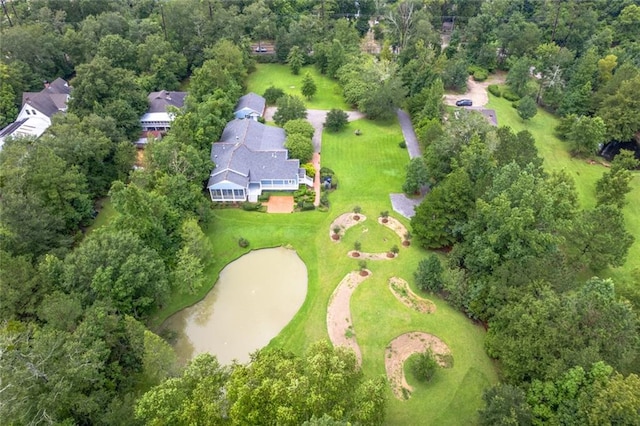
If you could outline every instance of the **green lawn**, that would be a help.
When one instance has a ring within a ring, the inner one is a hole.
[[[201,298],[214,283],[219,272],[226,264],[252,249],[285,245],[295,249],[307,266],[309,281],[308,294],[300,311],[270,345],[287,349],[299,354],[313,341],[328,338],[326,326],[326,310],[330,296],[343,277],[351,271],[358,269],[359,260],[346,256],[356,240],[362,241],[362,251],[387,252],[394,244],[400,248],[399,256],[392,260],[368,261],[367,267],[374,273],[353,295],[351,301],[355,332],[363,353],[363,371],[370,377],[384,375],[384,349],[392,339],[405,332],[419,330],[435,334],[449,345],[454,357],[454,368],[438,372],[437,380],[426,386],[419,386],[408,401],[397,401],[389,388],[388,424],[474,424],[483,389],[497,381],[496,370],[483,350],[484,330],[439,299],[435,300],[437,311],[432,314],[419,314],[398,302],[387,287],[388,277],[399,276],[413,284],[413,272],[426,253],[416,246],[404,247],[397,235],[377,223],[378,214],[385,209],[407,226],[409,221],[392,212],[389,193],[400,191],[408,158],[408,152],[398,146],[403,137],[395,119],[384,124],[359,119],[337,134],[324,134],[322,144],[322,165],[333,169],[339,181],[338,190],[329,195],[331,205],[328,212],[313,211],[282,215],[248,212],[237,209],[215,209],[207,231],[215,259],[207,271],[211,279],[208,286],[196,295],[176,298],[154,320],[155,326],[170,313]],[[330,224],[340,214],[351,211],[358,204],[367,219],[347,231],[343,241],[336,243],[329,238]],[[250,249],[241,249],[236,242],[242,236],[250,241]],[[353,135],[356,128],[361,130],[362,136]]]
[[[509,126],[516,131],[527,129],[532,133],[536,141],[536,145],[544,161],[546,170],[566,170],[574,179],[581,207],[590,208],[595,205],[594,191],[596,182],[607,169],[602,164],[590,164],[584,159],[575,159],[570,156],[566,145],[554,135],[554,129],[558,123],[558,118],[539,108],[537,115],[527,122],[521,120],[516,111],[507,100],[489,94],[489,103],[486,107],[495,109],[499,126]],[[620,293],[636,303],[640,303],[640,172],[635,172],[631,185],[633,190],[627,195],[627,204],[624,209],[627,230],[637,238],[629,251],[626,263],[622,267],[606,269],[598,274],[613,278]],[[598,163],[604,159],[595,156]]]
[[[109,197],[105,197],[96,203],[96,209],[98,210],[98,214],[95,219],[93,223],[86,230],[86,235],[90,234],[94,230],[110,222],[117,213],[113,208]]]
[[[346,110],[350,109],[348,105],[344,102],[342,95],[342,90],[336,81],[326,76],[320,74],[315,67],[311,66],[303,67],[300,71],[299,75],[293,75],[288,66],[279,64],[256,64],[256,71],[250,74],[247,83],[247,90],[258,94],[263,95],[266,89],[272,86],[280,88],[286,93],[298,96],[303,99],[308,109],[319,109],[328,110],[334,108]],[[317,87],[316,93],[312,99],[308,100],[303,97],[301,93],[302,81],[306,72],[310,73]]]

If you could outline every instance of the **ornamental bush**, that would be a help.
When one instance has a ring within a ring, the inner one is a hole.
[[[431,380],[435,374],[437,370],[438,366],[435,356],[431,350],[429,349],[422,353],[417,354],[412,357],[413,359],[410,367],[412,372],[416,379],[423,382],[427,382]]]
[[[501,97],[502,95],[501,90],[499,85],[493,84],[488,86],[488,91],[493,95],[497,97]]]

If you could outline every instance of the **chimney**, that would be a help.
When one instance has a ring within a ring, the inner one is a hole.
[[[48,80],[44,80],[43,85],[44,83],[44,88],[47,89],[50,87],[50,84]]]

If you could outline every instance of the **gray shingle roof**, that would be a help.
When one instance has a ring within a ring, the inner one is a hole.
[[[63,78],[58,78],[51,83],[46,83],[47,85],[41,92],[24,92],[23,94],[22,105],[28,104],[49,117],[58,112],[66,109],[66,105],[68,97],[71,92],[71,88]]]
[[[234,110],[236,112],[244,108],[247,108],[257,112],[262,115],[265,109],[266,105],[266,100],[261,96],[255,93],[251,92],[240,98]]]
[[[172,92],[163,90],[159,92],[152,92],[148,95],[149,107],[148,112],[152,113],[157,112],[167,112],[167,106],[173,106],[179,108],[183,108],[187,92]]]
[[[293,179],[297,175],[299,167],[299,159],[288,159],[288,151],[284,148],[285,134],[283,129],[267,126],[252,120],[240,120],[236,119],[228,123],[223,133],[221,141],[212,144],[211,159],[216,165],[209,180],[208,187],[226,180],[245,187],[251,182],[255,182],[264,179]]]
[[[0,137],[4,137],[11,134],[16,130],[24,123],[29,119],[27,118],[11,123],[4,128],[0,130]]]
[[[254,120],[246,119],[234,119],[228,123],[223,132],[221,138],[221,142],[230,142],[234,143],[239,142],[245,144],[253,151],[262,151],[279,150],[284,149],[284,145],[286,137],[284,129],[276,127],[267,126]]]

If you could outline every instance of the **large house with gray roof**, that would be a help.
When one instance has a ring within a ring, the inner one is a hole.
[[[288,151],[284,146],[286,137],[283,129],[267,126],[251,119],[235,119],[227,124],[219,142],[212,143],[211,158],[215,165],[207,185],[212,201],[219,202],[240,202],[247,201],[256,202],[263,191],[286,190],[297,190],[301,184],[313,187],[313,180],[306,176],[306,171],[301,167],[298,159],[288,159]]]
[[[68,100],[71,92],[71,88],[63,78],[58,78],[51,83],[46,82],[43,90],[39,92],[27,92],[23,93],[22,108],[15,121],[4,128],[0,130],[0,149],[7,137],[40,137],[51,124],[51,117],[55,114],[61,112],[66,112]]]
[[[181,109],[184,105],[187,92],[179,92],[162,90],[158,92],[151,92],[148,96],[149,107],[146,113],[141,117],[140,121],[143,132],[150,131],[154,131],[165,132],[169,130],[174,117],[170,107]]]
[[[239,119],[249,118],[256,121],[261,117],[263,117],[266,106],[266,99],[254,93],[250,92],[240,98],[234,110],[235,117]]]

